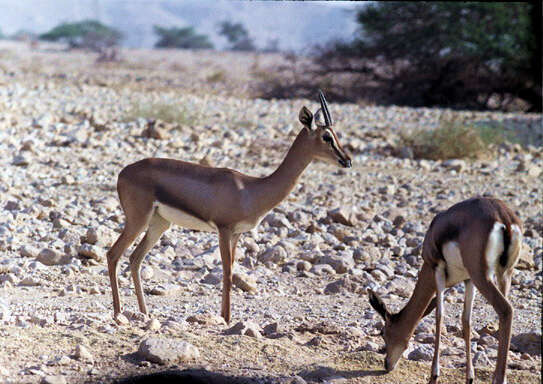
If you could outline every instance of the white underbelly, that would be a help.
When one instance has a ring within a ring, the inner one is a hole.
[[[161,203],[157,203],[155,204],[158,214],[170,222],[185,228],[195,230],[210,232],[218,232],[217,226],[212,222],[207,222],[193,216],[183,211]]]
[[[444,244],[442,248],[442,253],[444,257],[446,265],[447,276],[446,285],[450,287],[462,281],[469,279],[469,274],[463,263],[461,254],[459,246],[456,241],[451,241]]]

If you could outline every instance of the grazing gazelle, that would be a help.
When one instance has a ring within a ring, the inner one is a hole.
[[[439,349],[443,311],[443,290],[463,281],[465,285],[465,297],[462,322],[466,351],[466,383],[474,383],[474,372],[471,359],[471,346],[470,342],[471,328],[470,320],[475,291],[475,286],[495,310],[499,318],[499,345],[496,369],[494,373],[493,384],[499,384],[506,382],[505,378],[508,352],[510,343],[513,309],[507,298],[510,286],[513,269],[518,260],[522,241],[522,223],[512,210],[503,202],[497,199],[486,197],[477,197],[462,202],[437,215],[433,220],[423,242],[422,254],[424,261],[412,296],[403,309],[397,314],[389,313],[380,298],[370,291],[369,296],[370,305],[386,320],[382,333],[386,349],[385,370],[391,371],[407,347],[415,328],[422,318],[436,308],[436,331],[432,372],[430,383],[437,383],[439,375]]]
[[[313,159],[321,159],[347,168],[351,166],[351,159],[342,148],[332,127],[332,121],[324,95],[320,91],[319,96],[321,106],[314,115],[304,106],[299,113],[299,119],[303,126],[280,166],[271,175],[262,178],[248,176],[227,168],[216,168],[170,159],[148,158],[127,166],[119,174],[117,188],[120,201],[126,217],[125,228],[107,255],[109,275],[111,283],[115,320],[121,310],[117,276],[117,267],[120,257],[141,232],[147,229],[145,236],[130,256],[130,267],[140,311],[147,313],[140,277],[140,268],[143,258],[172,223],[191,229],[218,233],[223,272],[222,315],[226,321],[230,321],[230,294],[232,283],[232,273],[236,247],[240,234],[248,231],[257,226],[265,214],[280,203],[294,187],[300,175]]]

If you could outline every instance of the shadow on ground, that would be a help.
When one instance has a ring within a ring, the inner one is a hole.
[[[168,370],[151,374],[139,375],[113,380],[112,383],[119,384],[152,384],[163,383],[218,384],[265,384],[275,382],[269,377],[252,378],[237,376],[232,376],[208,371],[204,369],[188,369],[184,370]]]

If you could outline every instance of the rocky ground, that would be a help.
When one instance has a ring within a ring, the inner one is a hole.
[[[0,56],[0,383],[106,383],[133,376],[155,373],[163,378],[206,377],[208,382],[309,383],[423,383],[428,379],[433,348],[433,315],[422,321],[400,365],[392,373],[384,375],[380,333],[382,321],[367,303],[367,287],[378,291],[393,310],[399,310],[411,293],[421,261],[420,245],[431,218],[440,210],[469,197],[487,193],[503,198],[518,212],[525,225],[523,256],[514,274],[511,297],[515,310],[508,382],[541,383],[542,187],[542,115],[468,112],[330,103],[340,141],[353,155],[353,169],[344,170],[317,161],[308,168],[291,195],[265,218],[255,232],[243,235],[239,245],[231,325],[226,325],[219,316],[221,293],[221,270],[216,235],[172,227],[146,258],[142,272],[150,317],[139,315],[125,255],[120,268],[121,293],[127,322],[120,325],[114,323],[105,254],[122,229],[124,219],[116,194],[116,176],[125,165],[145,157],[161,156],[233,168],[257,177],[274,171],[300,128],[296,118],[302,105],[317,109],[315,100],[263,100],[250,97],[254,85],[277,57],[216,53],[125,51],[122,63],[95,64],[95,54],[61,52],[55,47],[43,46],[33,52],[21,44],[1,43]],[[400,132],[417,127],[435,128],[444,116],[463,120],[498,122],[512,132],[520,133],[520,144],[505,143],[486,159],[449,161],[415,160],[393,156]],[[442,356],[443,383],[462,383],[465,360],[460,325],[463,297],[462,285],[448,290],[446,326]],[[472,342],[478,382],[489,382],[497,357],[496,314],[479,295],[474,305]],[[135,106],[166,104],[182,112],[177,122],[153,122],[133,115]]]

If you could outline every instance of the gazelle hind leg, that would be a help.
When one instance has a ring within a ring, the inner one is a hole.
[[[117,240],[108,252],[107,254],[108,272],[110,280],[112,292],[114,312],[114,319],[121,313],[121,304],[118,286],[118,263],[120,258],[124,252],[135,240],[145,228],[147,222],[138,222],[132,223],[127,222],[125,227]]]
[[[498,341],[499,339],[497,362],[493,377],[492,384],[502,384],[506,383],[506,373],[508,354],[510,344],[512,320],[513,316],[513,307],[499,290],[488,278],[481,270],[475,277],[472,273],[472,279],[475,286],[497,313],[499,318],[499,328]]]
[[[445,265],[443,264],[437,266],[435,270],[436,292],[436,329],[433,360],[432,365],[432,375],[430,380],[430,384],[437,384],[440,373],[439,357],[440,355],[440,345],[442,322],[444,307],[443,300],[443,296],[446,285]]]
[[[473,365],[471,355],[471,315],[475,293],[475,289],[472,281],[469,280],[464,281],[465,287],[465,292],[464,307],[462,316],[463,336],[465,342],[466,354],[466,384],[473,384],[475,379]]]
[[[131,275],[133,280],[139,308],[140,312],[147,314],[148,312],[146,307],[145,300],[141,283],[140,273],[141,265],[143,259],[147,253],[156,243],[164,232],[170,227],[170,223],[155,212],[151,218],[147,231],[144,237],[130,256],[129,260],[130,264]]]

